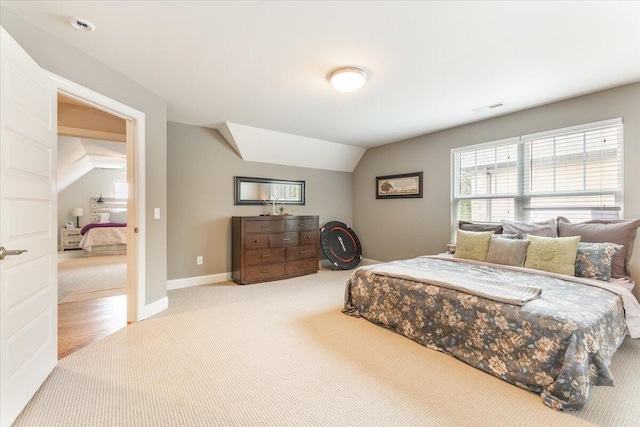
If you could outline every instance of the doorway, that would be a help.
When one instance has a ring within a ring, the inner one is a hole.
[[[89,344],[125,327],[127,323],[127,244],[126,221],[128,194],[126,135],[126,120],[59,93],[58,98],[58,119],[57,194],[59,242],[58,263],[58,359],[62,358]]]
[[[126,149],[126,186],[128,190],[128,196],[126,200],[126,231],[127,239],[126,262],[126,320],[129,324],[143,319],[149,314],[145,315],[145,301],[146,285],[145,281],[146,249],[145,243],[146,235],[146,222],[145,215],[146,209],[145,196],[145,117],[144,113],[52,73],[48,73],[57,85],[59,94],[124,120],[126,127],[125,133]]]

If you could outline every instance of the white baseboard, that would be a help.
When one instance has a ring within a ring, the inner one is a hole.
[[[218,273],[220,274],[215,274],[200,276],[179,279],[167,280],[167,290],[173,290],[196,286],[198,286],[215,283],[225,282],[231,280],[231,273]]]
[[[368,265],[377,264],[383,263],[383,261],[373,260],[374,259],[363,258],[362,260],[362,264],[364,265]]]
[[[145,306],[144,309],[144,320],[168,308],[168,298],[166,296],[152,303]]]

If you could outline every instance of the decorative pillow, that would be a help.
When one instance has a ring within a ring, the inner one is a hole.
[[[523,267],[527,253],[527,249],[531,242],[527,240],[500,237],[498,236],[491,236],[490,245],[486,258],[486,262],[505,265]]]
[[[127,211],[113,211],[112,210],[110,219],[112,223],[126,223],[127,221]]]
[[[620,251],[613,255],[612,264],[611,277],[616,278],[620,278],[629,277],[630,273],[628,266],[633,252],[634,243],[640,223],[639,219],[632,220],[592,220],[581,223],[573,224],[569,222],[560,221],[558,224],[559,236],[563,237],[570,236],[581,236],[581,242],[598,243],[603,243],[608,242],[624,246]]]
[[[460,258],[481,261],[485,261],[486,256],[488,251],[491,237],[494,233],[493,231],[478,232],[459,230],[457,230],[456,249],[454,254],[454,258]]]
[[[574,276],[578,244],[581,236],[558,238],[551,238],[528,235],[527,238],[531,243],[528,248],[524,267],[556,273]]]
[[[524,239],[524,235],[518,234],[509,234],[504,233],[494,236],[498,238],[509,239],[520,239],[520,240]]]
[[[503,230],[502,225],[493,223],[478,223],[463,221],[458,221],[458,228],[461,230],[479,232],[493,231],[497,234],[501,234]]]
[[[100,215],[99,222],[102,223],[108,223],[110,220],[110,213],[101,213]]]
[[[557,237],[557,222],[555,218],[542,222],[531,223],[503,220],[501,221],[503,228],[503,233],[510,234],[523,234],[547,237]]]
[[[584,243],[582,242],[578,244],[577,255],[575,266],[575,275],[579,277],[593,278],[600,280],[609,281],[611,277],[611,271],[612,259],[614,255],[623,248],[623,246],[611,243]]]

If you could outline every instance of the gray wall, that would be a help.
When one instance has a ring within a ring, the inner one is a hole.
[[[354,227],[362,241],[364,257],[383,261],[443,252],[451,236],[450,190],[450,150],[454,148],[526,134],[619,117],[624,119],[624,217],[629,218],[640,218],[640,112],[640,83],[635,83],[495,118],[458,127],[367,150],[353,174],[354,199],[353,204]],[[424,199],[406,199],[376,200],[374,190],[376,176],[424,170]],[[632,263],[632,276],[640,283],[640,237],[636,241]],[[640,297],[640,286],[636,286],[635,294]]]
[[[84,216],[80,218],[80,227],[90,223],[90,198],[99,196],[101,194],[105,197],[114,197],[114,181],[126,181],[126,170],[110,169],[93,169],[63,190],[58,195],[58,228],[64,228],[65,221],[71,220],[75,223],[76,218],[71,215],[72,208],[80,207],[84,209]]]
[[[166,296],[166,261],[167,257],[166,242],[166,158],[166,101],[160,97],[102,63],[25,21],[2,7],[0,15],[0,23],[41,67],[56,74],[145,113],[146,123],[145,131],[146,135],[146,192],[145,196],[147,209],[146,216],[147,231],[146,238],[147,261],[146,270],[147,285],[146,294],[146,305]],[[160,220],[153,220],[153,207],[160,207],[162,216]]]
[[[168,279],[176,279],[231,272],[230,217],[256,215],[268,212],[265,206],[234,206],[234,176],[245,176],[306,181],[306,205],[286,205],[286,211],[293,214],[319,215],[321,225],[331,220],[336,220],[352,224],[352,204],[351,173],[327,171],[243,161],[217,131],[207,128],[169,122],[167,135],[168,145]],[[204,258],[204,265],[197,266],[195,258],[201,254]]]

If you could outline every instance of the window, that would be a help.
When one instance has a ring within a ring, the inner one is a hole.
[[[461,148],[452,150],[452,215],[455,222],[459,220],[487,222],[499,222],[503,219],[527,221],[539,221],[558,216],[563,216],[574,222],[598,218],[620,218],[622,207],[622,119],[616,119]]]
[[[127,199],[128,197],[128,186],[126,181],[114,181],[114,194],[115,198]]]

